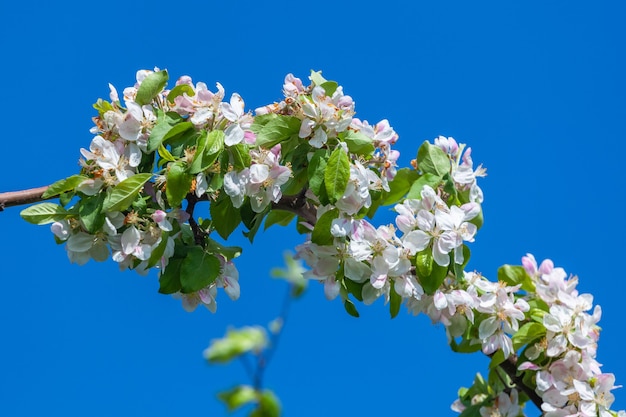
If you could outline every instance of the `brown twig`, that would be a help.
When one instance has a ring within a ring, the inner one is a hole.
[[[48,188],[48,186],[39,187],[31,189],[9,192],[0,193],[0,211],[2,211],[8,207],[24,205],[42,201],[46,199],[41,198],[43,194]]]

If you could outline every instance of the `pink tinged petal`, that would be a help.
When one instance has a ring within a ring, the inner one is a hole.
[[[61,222],[54,222],[51,226],[51,232],[58,238],[63,241],[65,241],[70,235],[70,229],[69,224],[66,220]]]
[[[434,229],[435,225],[435,216],[428,211],[421,209],[416,216],[416,220],[418,228],[426,232],[430,232]]]
[[[448,266],[450,261],[450,259],[447,251],[443,251],[440,246],[438,242],[441,240],[439,238],[436,243],[437,244],[433,245],[433,249],[432,254],[433,254],[433,258],[438,265],[443,266]]]
[[[540,367],[533,363],[528,361],[525,362],[518,366],[518,370],[522,371],[525,370],[530,370],[537,371],[541,369]]]
[[[133,252],[133,255],[138,259],[144,261],[149,259],[152,251],[152,247],[146,244],[142,244],[137,246]]]
[[[199,303],[199,297],[195,294],[183,294],[182,297],[182,305],[184,310],[188,312],[193,312],[197,307]]]
[[[578,380],[573,380],[573,384],[576,390],[579,394],[581,398],[582,399],[586,401],[593,401],[595,396],[595,395],[589,384],[586,383]]]
[[[495,316],[491,316],[481,322],[479,326],[479,339],[483,340],[483,341],[493,334],[498,328],[500,324],[499,320]]]
[[[566,351],[567,341],[566,337],[562,334],[558,334],[549,341],[546,351],[546,354],[550,357],[555,357]]]
[[[350,257],[345,259],[344,264],[344,275],[349,279],[355,282],[361,283],[367,281],[371,274],[371,269],[369,266]]]
[[[327,139],[327,135],[325,131],[320,127],[318,127],[315,131],[313,137],[309,140],[309,144],[313,147],[318,148],[320,148],[326,143]]]
[[[567,397],[559,393],[557,389],[550,389],[542,395],[542,400],[547,403],[551,405],[559,408],[563,407],[567,403],[568,399]]]
[[[254,164],[250,166],[249,172],[249,176],[250,182],[254,184],[258,184],[262,183],[268,179],[269,175],[269,167],[264,164]]]
[[[94,236],[87,233],[81,231],[69,237],[67,241],[67,249],[73,252],[85,252],[90,249],[94,242]]]
[[[425,249],[429,245],[431,238],[428,234],[421,230],[413,230],[402,237],[403,247],[409,250],[411,256]]]
[[[532,277],[533,275],[534,277],[537,272],[537,264],[535,259],[533,255],[529,253],[526,256],[522,257],[522,264],[527,273]]]
[[[89,196],[92,196],[98,193],[102,187],[104,183],[103,179],[98,178],[96,179],[88,179],[82,182],[76,187],[76,191],[81,192]]]
[[[132,254],[138,246],[140,241],[140,235],[139,231],[134,227],[136,226],[132,226],[127,229],[123,232],[121,239],[122,252],[126,255]]]
[[[328,300],[332,300],[336,298],[338,295],[340,291],[340,286],[338,282],[336,281],[334,276],[329,276],[324,282],[324,292],[325,296]]]
[[[299,137],[301,138],[305,138],[311,135],[313,127],[315,126],[315,122],[312,120],[308,119],[304,119],[301,123],[301,124],[299,132]]]
[[[436,309],[439,310],[443,310],[448,307],[448,302],[446,297],[444,293],[440,291],[436,291],[433,297],[433,303]]]
[[[232,146],[240,143],[244,140],[245,134],[243,130],[239,124],[232,124],[224,131],[225,135],[224,143],[228,146]]]
[[[128,163],[131,167],[135,168],[136,167],[140,164],[142,157],[142,153],[139,147],[136,143],[129,143],[127,146],[128,159]]]

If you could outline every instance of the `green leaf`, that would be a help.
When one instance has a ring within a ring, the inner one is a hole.
[[[301,122],[299,118],[291,116],[279,115],[274,116],[257,132],[256,143],[259,147],[270,148],[288,139],[293,135],[297,135],[299,133]]]
[[[438,187],[442,180],[442,177],[434,174],[429,173],[425,173],[415,180],[410,187],[409,192],[408,190],[407,198],[412,199],[421,199],[421,192],[425,185],[427,185],[434,189]]]
[[[247,352],[259,352],[267,346],[268,342],[267,335],[265,329],[259,326],[247,326],[240,329],[229,329],[225,337],[213,340],[208,348],[204,352],[205,359],[210,363],[227,363],[233,359]]]
[[[315,151],[307,168],[307,173],[309,181],[309,187],[314,194],[319,196],[321,188],[323,187],[324,181],[324,177],[327,165],[327,150],[323,149],[318,149],[320,150]]]
[[[228,149],[232,158],[232,162],[234,167],[238,172],[246,168],[250,167],[251,159],[248,146],[245,144],[241,143],[230,147]]]
[[[105,215],[102,211],[102,209],[105,197],[104,193],[98,193],[96,195],[84,198],[78,203],[78,211],[79,217],[84,227],[89,233],[94,234],[101,229],[105,221]]]
[[[74,175],[57,181],[48,187],[41,197],[44,199],[50,198],[61,194],[68,191],[73,191],[81,183],[89,178],[83,175]]]
[[[402,301],[402,297],[395,291],[394,285],[390,285],[390,315],[391,319],[395,318],[398,314],[401,306]]]
[[[174,103],[175,98],[184,94],[187,94],[188,97],[192,97],[195,96],[195,92],[192,86],[188,84],[180,84],[171,89],[168,94],[167,97],[168,102]]]
[[[254,212],[251,207],[249,200],[247,200],[240,209],[241,217],[244,224],[248,229],[247,231],[243,231],[243,235],[252,243],[256,234],[259,230],[264,218],[270,209],[269,206],[265,208],[263,212],[259,213]]]
[[[223,131],[219,130],[214,130],[207,134],[206,131],[202,131],[198,140],[198,144],[193,161],[190,166],[190,173],[195,174],[204,171],[213,165],[217,160],[221,152],[224,148],[224,141],[225,135]]]
[[[324,89],[326,96],[330,97],[334,94],[338,87],[338,83],[334,81],[327,81],[323,83],[320,86]]]
[[[245,405],[257,402],[257,391],[252,387],[245,385],[239,385],[229,390],[220,392],[217,395],[218,399],[222,401],[226,405],[228,412],[232,412]]]
[[[240,256],[242,252],[242,248],[237,246],[224,246],[220,244],[216,241],[208,237],[206,239],[206,248],[209,253],[218,253],[223,255],[227,260],[231,260]]]
[[[237,227],[241,221],[241,214],[239,209],[234,208],[231,199],[223,193],[216,201],[211,203],[209,208],[212,220],[212,226],[223,239],[227,239],[230,235]]]
[[[408,192],[414,182],[418,179],[419,175],[416,170],[409,168],[400,168],[397,172],[393,180],[389,182],[390,192],[383,192],[383,199],[381,203],[384,206],[398,203]]]
[[[523,346],[528,344],[542,337],[546,334],[546,329],[544,325],[536,322],[528,322],[518,329],[518,330],[512,337],[513,345],[515,352]]]
[[[200,246],[192,246],[189,250],[181,265],[180,276],[181,292],[186,293],[191,293],[204,288],[213,283],[220,273],[221,267],[219,259],[213,255],[207,253]]]
[[[166,70],[162,70],[150,74],[142,81],[135,98],[136,103],[142,106],[148,104],[163,90],[167,83],[168,79],[168,74]]]
[[[424,173],[430,173],[441,177],[450,172],[451,167],[449,158],[442,149],[435,145],[430,144],[427,140],[418,148],[417,160],[418,169]]]
[[[438,265],[434,260],[432,256],[432,249],[427,248],[417,254],[415,262],[417,275],[420,283],[427,294],[430,295],[434,294],[446,278],[448,271],[448,267]]]
[[[360,316],[354,304],[351,300],[345,298],[344,303],[344,307],[347,313],[352,316],[357,318],[361,317]]]
[[[152,173],[144,173],[131,176],[116,185],[107,195],[104,202],[102,210],[106,212],[122,211],[128,208],[142,189],[145,183],[152,177]]]
[[[506,360],[505,356],[504,358],[504,353],[502,349],[498,349],[491,357],[490,363],[489,364],[489,368],[490,370],[495,368]]]
[[[147,269],[151,268],[158,264],[166,249],[169,236],[169,232],[163,231],[160,238],[161,240],[157,246],[153,248],[150,257],[148,261]]]
[[[338,146],[332,153],[329,158],[324,176],[325,185],[328,196],[331,203],[334,203],[342,197],[346,189],[350,175],[350,164],[348,156],[342,147]]]
[[[159,278],[159,282],[160,286],[158,292],[162,294],[172,294],[177,292],[181,290],[180,274],[183,259],[179,258],[170,258],[167,265],[165,269],[161,274]]]
[[[173,208],[180,207],[182,202],[189,192],[194,177],[188,173],[185,164],[182,162],[176,162],[168,165],[166,176],[166,194],[169,205]]]
[[[515,286],[521,283],[521,288],[526,291],[534,292],[534,285],[530,277],[526,271],[522,266],[517,265],[515,266],[509,264],[501,266],[498,270],[498,281],[503,281],[511,286]]]
[[[332,221],[337,218],[339,214],[339,210],[335,208],[326,212],[318,219],[311,234],[311,241],[318,245],[329,245],[333,243],[333,237],[330,230],[331,230]]]
[[[59,204],[46,202],[48,203],[42,203],[31,206],[21,211],[20,216],[29,223],[39,225],[47,224],[62,220],[74,216]]]
[[[156,124],[152,129],[148,139],[147,148],[148,153],[153,152],[166,140],[186,130],[191,126],[193,129],[193,124],[187,122],[178,114],[174,112],[170,112],[164,113],[159,110]],[[182,126],[177,128],[173,130],[175,126]]]
[[[351,130],[348,130],[340,134],[340,139],[346,143],[350,152],[356,154],[367,156],[371,155],[374,151],[375,147],[371,138],[362,133]]]
[[[283,226],[287,226],[295,218],[295,214],[287,211],[274,209],[270,211],[266,217],[264,225],[264,230],[267,230],[271,225],[277,224]]]

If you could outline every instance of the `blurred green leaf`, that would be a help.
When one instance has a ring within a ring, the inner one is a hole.
[[[213,340],[208,348],[204,352],[205,359],[212,363],[226,363],[243,354],[249,352],[259,352],[267,346],[268,341],[266,332],[264,328],[259,326],[247,326],[239,329],[229,329],[223,338]]]

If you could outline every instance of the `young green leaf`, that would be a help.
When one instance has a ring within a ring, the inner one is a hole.
[[[344,303],[344,308],[348,314],[352,316],[357,318],[360,317],[359,313],[354,304],[351,300],[345,298]]]
[[[190,173],[195,174],[203,171],[212,166],[217,160],[221,152],[224,148],[224,141],[225,135],[223,131],[219,130],[214,130],[207,134],[206,131],[202,131],[199,137],[195,155],[193,161],[190,166]]]
[[[180,272],[183,259],[179,258],[170,258],[167,265],[165,269],[160,276],[159,279],[160,288],[159,288],[158,292],[162,294],[172,294],[181,291]]]
[[[520,284],[522,289],[528,291],[534,291],[534,285],[530,277],[526,271],[522,266],[517,265],[515,266],[509,264],[501,266],[498,270],[498,281],[502,281],[505,282],[511,286],[514,286]]]
[[[371,155],[375,149],[373,142],[371,138],[362,133],[351,130],[346,131],[341,133],[340,137],[347,145],[350,152],[356,154],[367,156]]]
[[[81,183],[89,178],[83,175],[74,175],[67,178],[57,181],[48,187],[42,195],[42,199],[45,199],[60,195],[61,194],[68,191],[72,191]]]
[[[84,198],[78,203],[78,211],[79,217],[84,227],[89,233],[94,234],[101,229],[105,221],[105,215],[102,211],[102,209],[105,197],[104,193],[98,193],[98,194]]]
[[[174,103],[176,97],[181,96],[185,94],[189,97],[195,96],[195,92],[192,86],[188,84],[180,84],[171,89],[168,94],[167,97],[168,102]]]
[[[395,318],[398,314],[401,306],[402,301],[402,297],[395,291],[394,285],[390,285],[390,306],[389,304],[390,311],[390,315],[391,319]]]
[[[442,180],[442,178],[434,174],[428,173],[423,174],[412,183],[406,197],[410,199],[421,199],[421,192],[425,185],[427,185],[436,190]]]
[[[450,172],[451,167],[449,158],[440,147],[431,144],[427,141],[425,141],[418,150],[416,161],[417,161],[418,169],[424,173],[430,173],[441,177]]]
[[[338,146],[332,153],[329,158],[324,176],[325,185],[329,200],[334,203],[342,197],[346,189],[350,175],[350,164],[348,156],[341,146]]]
[[[309,184],[309,187],[314,194],[319,196],[322,187],[324,183],[324,177],[327,165],[327,150],[323,149],[318,149],[320,150],[315,151],[313,155],[307,168],[307,172]]]
[[[332,221],[336,219],[339,215],[339,211],[335,208],[324,213],[317,221],[311,234],[311,241],[318,245],[329,245],[333,243],[333,237],[330,230],[331,230]]]
[[[390,191],[383,193],[381,204],[382,206],[395,204],[401,200],[408,192],[414,182],[418,179],[419,175],[416,170],[409,168],[400,168],[397,172],[393,180],[389,182]]]
[[[543,324],[535,322],[528,322],[518,329],[518,331],[512,336],[513,346],[516,351],[525,345],[545,336],[547,330]]]
[[[31,206],[21,211],[20,216],[29,223],[40,225],[51,223],[71,217],[73,216],[64,208],[58,204],[46,202],[47,203],[42,203]]]
[[[182,202],[189,192],[194,177],[187,172],[186,165],[182,162],[176,162],[168,165],[166,176],[166,194],[169,205],[174,208],[181,206]]]
[[[276,115],[263,126],[257,134],[256,143],[259,147],[268,148],[268,149],[288,139],[293,135],[297,135],[300,129],[301,121],[297,117],[280,115]]]
[[[142,189],[145,183],[152,177],[152,173],[141,173],[129,177],[118,184],[108,193],[103,204],[102,210],[106,212],[122,211],[128,208]]]
[[[161,70],[150,74],[141,82],[135,98],[136,103],[143,106],[150,103],[163,89],[166,85],[168,80],[168,74],[166,70]]]
[[[209,208],[212,220],[212,226],[223,239],[227,239],[230,235],[237,227],[241,221],[241,217],[240,210],[235,208],[234,207],[230,198],[227,195],[223,194],[214,202],[212,202]]]

